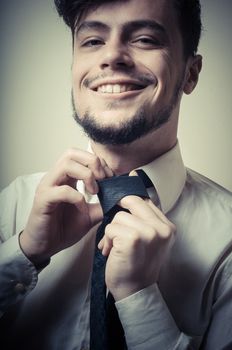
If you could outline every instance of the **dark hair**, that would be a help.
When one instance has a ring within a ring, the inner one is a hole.
[[[201,16],[201,9],[200,0],[169,0],[173,1],[175,9],[176,9],[179,23],[179,26],[183,41],[184,53],[185,58],[195,55],[197,51],[202,29]],[[74,34],[74,31],[77,19],[86,11],[91,8],[94,8],[106,3],[109,3],[115,1],[123,1],[121,0],[54,0],[55,4],[58,14],[62,17],[65,22],[71,29]]]
[[[201,7],[200,0],[174,0],[174,6],[177,12],[178,19],[179,23],[179,26],[183,41],[184,53],[185,58],[188,58],[190,56],[194,56],[197,52],[200,39],[202,30],[201,13]]]

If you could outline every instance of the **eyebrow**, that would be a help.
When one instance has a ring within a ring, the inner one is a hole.
[[[122,28],[124,32],[132,32],[143,29],[147,28],[160,33],[161,34],[167,36],[167,33],[165,29],[162,25],[157,22],[153,20],[137,20],[129,22],[128,22],[122,25]],[[84,21],[76,30],[76,35],[77,35],[93,30],[107,32],[111,31],[110,30],[110,26],[102,22],[98,21]]]
[[[84,21],[80,26],[76,28],[76,35],[83,34],[81,33],[87,32],[92,30],[101,31],[106,31],[106,32],[110,30],[110,27],[108,25],[98,21]]]
[[[131,31],[131,32],[146,28],[158,32],[162,34],[166,34],[166,31],[164,27],[160,24],[154,20],[135,20],[137,21],[132,21],[127,23],[124,25],[124,29],[127,31]]]

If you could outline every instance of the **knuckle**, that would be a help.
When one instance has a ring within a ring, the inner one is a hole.
[[[63,158],[60,163],[61,167],[63,170],[67,170],[69,167],[70,162],[70,158]]]
[[[74,148],[68,148],[61,156],[58,160],[57,163],[60,167],[61,163],[62,165],[66,165],[69,161],[71,159],[72,159],[74,151]]]
[[[64,186],[60,186],[59,189],[59,190],[61,197],[66,197],[68,194],[70,190],[70,187],[67,185],[62,185]]]
[[[162,230],[161,235],[163,239],[170,239],[170,238],[173,234],[174,233],[172,225],[168,224],[164,224],[162,228]]]
[[[141,240],[141,236],[139,231],[137,230],[132,230],[134,231],[129,234],[127,234],[127,242],[131,247],[135,248],[139,245],[140,245]]]
[[[50,172],[51,174],[54,173],[58,172],[62,172],[68,169],[70,160],[71,157],[66,156],[62,156],[62,157],[58,159],[58,160],[54,165]]]
[[[64,158],[69,158],[69,159],[73,157],[73,156],[76,151],[77,150],[73,147],[69,147],[65,152],[64,154]]]
[[[124,218],[126,213],[124,213],[126,212],[122,210],[118,212],[117,212],[114,217],[113,220],[115,223],[120,223],[123,219]]]
[[[84,173],[83,176],[83,180],[88,182],[92,182],[94,180],[94,176],[92,171],[88,168],[86,168]]]
[[[101,165],[100,160],[96,155],[92,155],[91,160],[90,158],[90,163],[92,167],[98,169],[100,166]]]
[[[151,226],[151,225],[147,227],[146,232],[147,236],[151,238],[151,240],[155,237],[157,236],[157,230],[155,226]]]
[[[133,205],[135,200],[135,197],[137,197],[132,195],[128,195],[124,197],[121,199],[121,201],[123,204],[124,205],[129,207]]]

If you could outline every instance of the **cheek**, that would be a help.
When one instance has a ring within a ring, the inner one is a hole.
[[[72,82],[73,88],[75,91],[79,91],[83,83],[83,81],[87,74],[88,70],[88,60],[86,63],[86,59],[84,62],[79,56],[79,60],[77,57],[73,62],[72,69]]]
[[[172,95],[174,87],[175,87],[178,75],[178,69],[177,65],[175,65],[174,61],[169,55],[164,53],[161,57],[156,60],[156,65],[155,63],[157,74],[158,86],[158,90],[160,94],[165,95],[168,97]]]
[[[158,57],[155,63],[156,68],[157,72],[157,77],[161,82],[166,83],[164,82],[170,83],[171,80],[173,75],[174,65],[172,62],[172,61],[168,54],[164,53],[163,53],[161,57]]]
[[[167,87],[172,85],[172,80],[174,79],[175,71],[173,61],[170,57],[165,51],[163,52],[157,51],[159,52],[152,53],[149,58],[145,56],[141,62],[146,71],[150,74],[154,76],[154,77],[157,81],[157,86],[158,90],[162,90],[167,88]]]

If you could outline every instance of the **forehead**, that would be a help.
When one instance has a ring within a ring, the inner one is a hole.
[[[119,25],[122,23],[124,23],[136,20],[146,19],[153,20],[171,30],[178,27],[177,16],[176,12],[173,5],[173,0],[126,0],[122,1],[112,1],[87,10],[81,17],[77,24],[77,28],[85,21],[97,21],[105,23],[110,26]]]

